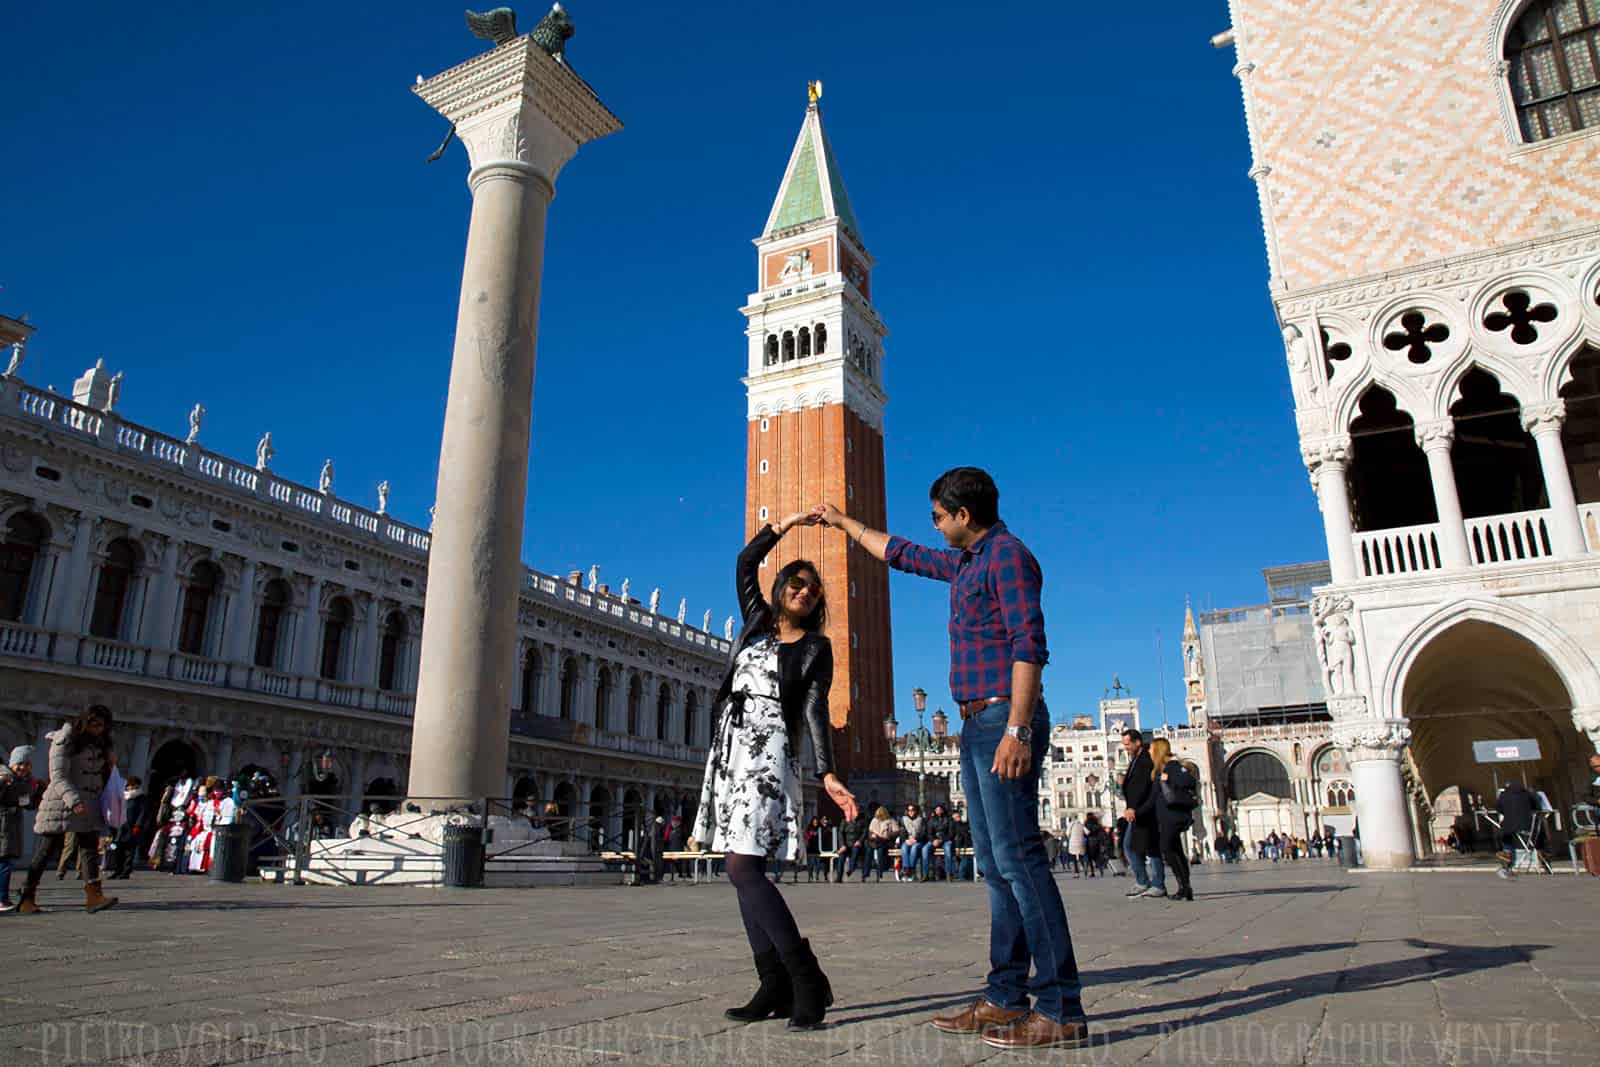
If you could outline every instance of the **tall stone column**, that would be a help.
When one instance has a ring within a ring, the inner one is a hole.
[[[154,579],[153,595],[148,597],[139,641],[152,650],[150,670],[152,674],[164,674],[167,660],[175,644],[179,587],[177,576],[178,541],[168,536],[161,547],[157,572]]]
[[[63,567],[58,570],[50,602],[46,607],[44,625],[60,635],[56,643],[56,658],[63,662],[76,662],[80,638],[87,631],[88,621],[86,617],[94,575],[90,560],[90,553],[98,520],[86,512],[80,512],[76,518],[72,542]]]
[[[441,451],[427,589],[413,749],[430,753],[413,765],[408,791],[418,796],[467,798],[498,793],[506,764],[517,609],[523,575],[521,548],[529,457],[538,309],[546,216],[558,174],[582,144],[620,129],[620,123],[578,77],[525,34],[418,85],[416,93],[453,123],[469,155],[472,204]]]
[[[152,731],[150,727],[136,726],[132,732],[132,743],[128,750],[127,763],[122,768],[125,777],[137,776],[141,778],[148,792],[156,789],[159,784],[151,781],[149,776],[150,766],[150,748],[152,741]],[[155,799],[159,799],[159,792],[155,792]]]
[[[1587,554],[1587,546],[1561,437],[1561,430],[1565,415],[1565,402],[1558,400],[1544,404],[1522,405],[1522,419],[1525,427],[1535,440],[1549,502],[1552,549],[1558,558],[1575,558]]]
[[[236,769],[233,765],[233,737],[225,730],[216,735],[213,758],[213,765],[209,771],[203,768],[201,774],[209,773],[217,775],[225,780],[230,780]]]
[[[1316,441],[1305,442],[1302,453],[1318,496],[1328,546],[1331,575],[1335,585],[1356,581],[1359,575],[1353,541],[1353,529],[1346,476],[1350,445],[1348,436],[1340,435]]]
[[[1335,723],[1334,738],[1349,757],[1356,796],[1356,812],[1360,830],[1360,845],[1363,865],[1373,868],[1400,869],[1411,867],[1415,858],[1408,803],[1401,772],[1402,752],[1410,737],[1410,729],[1403,719]]]
[[[257,564],[254,559],[245,558],[241,567],[239,582],[232,601],[226,625],[226,650],[224,658],[234,664],[247,664],[251,658],[249,640],[253,613]]]
[[[1439,527],[1441,562],[1445,569],[1464,569],[1470,565],[1464,520],[1460,503],[1451,454],[1455,431],[1453,420],[1446,419],[1421,424],[1415,428],[1415,436],[1427,459],[1436,505]]]
[[[302,699],[316,700],[319,671],[320,641],[321,634],[319,626],[323,581],[319,576],[312,576],[308,584],[306,601],[297,621],[292,673],[296,675],[299,694]]]

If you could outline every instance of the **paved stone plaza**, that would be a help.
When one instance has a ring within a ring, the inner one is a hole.
[[[49,883],[42,900],[54,915],[0,918],[6,963],[0,993],[0,1063],[585,1063],[589,1062],[759,1064],[871,1062],[960,1064],[1003,1059],[1101,1063],[1590,1064],[1597,1060],[1600,989],[1600,882],[1568,875],[1503,882],[1486,873],[1347,874],[1320,861],[1201,870],[1194,905],[1122,900],[1127,879],[1064,880],[1096,1039],[1093,1049],[1026,1056],[939,1034],[923,1020],[972,993],[985,969],[986,893],[975,885],[805,885],[785,889],[832,976],[838,999],[826,1030],[795,1036],[778,1023],[734,1026],[720,1012],[752,989],[752,971],[728,886],[473,891],[234,886],[145,874],[121,887],[123,906],[95,918],[61,906],[82,899],[76,883]]]

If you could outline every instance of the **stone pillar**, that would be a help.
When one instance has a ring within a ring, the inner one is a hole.
[[[352,749],[349,754],[350,780],[347,785],[346,802],[351,811],[358,815],[366,809],[362,801],[367,783],[367,770],[368,762],[367,753],[361,749]]]
[[[542,660],[542,674],[537,683],[538,693],[538,713],[558,719],[560,710],[560,672],[561,662],[565,655],[564,650],[557,646],[547,645],[541,650]]]
[[[1464,521],[1456,483],[1451,453],[1455,430],[1453,420],[1446,419],[1422,424],[1415,428],[1415,437],[1427,457],[1438,518],[1441,560],[1444,569],[1464,569],[1471,565]]]
[[[1359,824],[1362,861],[1366,867],[1402,870],[1415,862],[1408,800],[1401,773],[1402,752],[1410,737],[1410,731],[1404,720],[1395,719],[1335,724],[1335,740],[1350,758],[1356,797],[1356,813]]]
[[[178,542],[172,538],[165,538],[160,554],[153,595],[147,598],[146,611],[141,629],[140,642],[152,650],[150,670],[152,674],[164,674],[167,660],[173,647],[177,618],[177,600],[179,589],[177,577]]]
[[[234,594],[226,625],[226,638],[224,658],[233,664],[248,664],[251,659],[250,637],[252,628],[257,564],[253,559],[246,558],[242,565],[237,589]]]
[[[1561,438],[1561,430],[1565,415],[1564,400],[1541,404],[1525,404],[1522,408],[1523,425],[1533,437],[1537,447],[1549,502],[1552,548],[1557,558],[1575,558],[1587,554],[1587,546]]]
[[[44,626],[61,634],[56,643],[56,658],[63,662],[76,662],[79,639],[87,630],[86,611],[93,583],[93,568],[90,563],[90,551],[98,520],[87,512],[80,512],[76,519],[72,542],[63,565],[58,566],[49,603],[45,607]]]
[[[1340,435],[1304,444],[1302,453],[1318,495],[1329,552],[1330,571],[1334,584],[1345,584],[1360,578],[1353,541],[1353,531],[1346,475],[1350,447],[1348,435]]]
[[[523,578],[521,550],[529,456],[538,309],[546,214],[558,173],[582,144],[622,128],[584,83],[525,34],[419,84],[417,94],[454,124],[470,158],[471,213],[440,458],[412,749],[430,753],[413,765],[409,791],[415,795],[464,798],[494,793],[507,762],[510,697],[518,602]]]
[[[374,593],[367,605],[365,632],[358,642],[357,649],[358,657],[352,660],[355,683],[367,688],[377,688],[382,645],[382,604],[380,598]]]
[[[294,673],[304,676],[315,676],[319,666],[317,660],[320,652],[317,623],[320,618],[320,604],[323,582],[320,577],[312,576],[308,586],[306,602],[298,620],[294,661]]]
[[[595,698],[598,664],[592,656],[582,656],[577,660],[578,674],[578,683],[575,696],[574,720],[595,727],[600,726],[596,719]]]
[[[201,774],[210,773],[215,774],[225,779],[230,779],[236,768],[232,767],[233,757],[233,740],[231,735],[226,732],[222,732],[217,735],[213,745],[213,765],[209,771],[202,768]]]
[[[134,726],[132,732],[132,741],[127,752],[126,766],[122,768],[125,777],[137,776],[142,779],[147,790],[153,789],[157,784],[150,781],[149,777],[152,736],[151,728],[143,726]],[[159,799],[158,793],[152,799],[152,803]]]

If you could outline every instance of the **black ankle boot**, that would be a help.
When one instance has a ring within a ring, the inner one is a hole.
[[[783,1018],[791,1015],[793,995],[790,977],[776,949],[769,949],[753,957],[760,980],[759,988],[749,1002],[741,1007],[727,1009],[724,1016],[738,1021],[753,1022],[772,1017]]]
[[[807,940],[802,940],[797,948],[783,955],[784,965],[788,972],[793,991],[792,1010],[788,1029],[815,1029],[820,1028],[828,1007],[834,1002],[831,987]]]

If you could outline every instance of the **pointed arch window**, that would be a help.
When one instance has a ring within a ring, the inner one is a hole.
[[[1535,0],[1521,14],[1507,36],[1503,53],[1522,135],[1529,143],[1600,125],[1600,0]]]
[[[782,361],[786,363],[795,360],[795,334],[791,331],[785,331],[782,337]]]
[[[779,361],[779,341],[776,335],[769,334],[766,339],[765,350],[765,365],[770,366],[776,365]]]
[[[813,333],[815,354],[819,356],[826,353],[827,330],[825,324],[819,323],[815,327]]]
[[[799,350],[798,354],[799,358],[807,358],[812,354],[811,347],[812,343],[810,331],[808,327],[801,327],[799,331]]]

